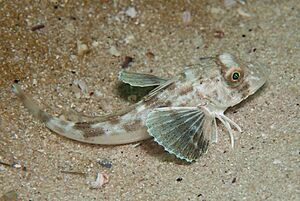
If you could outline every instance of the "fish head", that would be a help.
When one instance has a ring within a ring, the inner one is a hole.
[[[217,56],[216,62],[219,67],[219,73],[221,81],[220,84],[222,85],[219,89],[219,99],[223,100],[222,105],[229,107],[236,105],[249,96],[253,94],[260,88],[264,85],[267,79],[267,72],[266,68],[257,62],[245,63],[232,55],[228,53],[223,53]]]

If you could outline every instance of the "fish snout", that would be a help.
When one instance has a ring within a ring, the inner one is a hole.
[[[246,79],[250,86],[249,88],[250,92],[250,95],[254,93],[266,83],[269,74],[269,70],[263,65],[257,62],[253,62],[255,63],[248,64],[248,70],[247,74]]]

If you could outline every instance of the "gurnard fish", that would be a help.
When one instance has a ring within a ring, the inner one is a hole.
[[[258,63],[244,63],[239,59],[228,53],[223,53],[214,57],[202,58],[200,63],[197,66],[185,68],[183,72],[170,79],[164,79],[153,75],[128,72],[123,70],[119,74],[119,80],[132,86],[139,87],[147,87],[151,86],[156,87],[151,91],[138,102],[127,109],[110,115],[83,118],[79,121],[64,120],[53,116],[44,111],[15,83],[12,88],[14,92],[33,116],[42,122],[51,130],[67,138],[86,143],[108,145],[114,145],[131,143],[147,139],[151,137],[168,152],[175,155],[176,157],[190,162],[194,161],[207,151],[209,143],[216,143],[218,139],[217,119],[223,124],[229,134],[232,147],[234,146],[234,133],[232,126],[236,128],[238,132],[242,132],[240,127],[233,121],[224,115],[226,109],[236,105],[257,91],[266,82],[267,76],[266,69]]]

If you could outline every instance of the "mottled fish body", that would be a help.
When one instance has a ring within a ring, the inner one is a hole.
[[[184,72],[170,79],[163,79],[152,75],[135,73],[123,71],[119,72],[119,80],[132,86],[144,87],[155,86],[155,88],[139,102],[126,110],[110,115],[99,117],[91,117],[86,120],[77,122],[62,120],[43,111],[39,107],[29,96],[25,94],[17,84],[13,84],[13,90],[33,116],[43,122],[51,130],[61,135],[71,139],[87,143],[111,145],[130,143],[147,139],[151,137],[167,151],[189,162],[196,160],[200,155],[206,152],[210,141],[216,144],[218,137],[216,119],[219,119],[224,125],[230,136],[232,147],[234,144],[234,138],[231,126],[235,127],[241,133],[240,127],[234,122],[224,115],[226,109],[239,103],[258,90],[265,82],[267,77],[264,68],[257,64],[245,64],[230,54],[224,53],[214,57],[203,59],[199,66],[185,69]]]

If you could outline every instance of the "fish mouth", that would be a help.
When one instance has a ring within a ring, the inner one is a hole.
[[[249,95],[251,95],[253,94],[265,84],[268,78],[269,73],[268,69],[257,62],[256,62],[248,65],[248,73],[247,80],[249,84]]]

